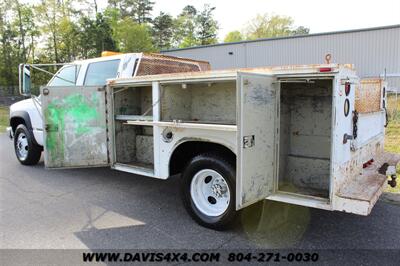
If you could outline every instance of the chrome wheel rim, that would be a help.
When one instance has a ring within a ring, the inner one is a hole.
[[[27,158],[28,154],[28,150],[29,146],[28,145],[28,141],[26,135],[23,133],[21,133],[18,135],[16,147],[17,148],[17,152],[19,159],[24,160]]]
[[[199,211],[208,216],[218,216],[224,213],[227,209],[229,205],[230,201],[230,190],[226,180],[225,180],[223,176],[216,171],[211,169],[203,169],[195,174],[191,182],[190,194],[193,202]]]

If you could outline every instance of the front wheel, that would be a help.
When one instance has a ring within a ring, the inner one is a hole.
[[[41,155],[41,147],[34,143],[33,134],[27,129],[25,125],[21,124],[15,129],[14,140],[14,147],[17,158],[21,164],[26,165],[34,165],[38,163],[40,159]]]
[[[182,192],[184,205],[189,213],[200,225],[217,230],[222,230],[226,229],[232,224],[236,217],[235,202],[235,168],[227,161],[223,157],[216,154],[202,154],[193,158],[188,164],[182,175]]]

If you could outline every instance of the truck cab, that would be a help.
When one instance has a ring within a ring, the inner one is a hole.
[[[124,54],[120,53],[105,51],[101,57],[90,59],[75,61],[71,63],[65,64],[52,76],[46,86],[47,88],[54,87],[70,88],[75,87],[105,86],[107,79],[112,78],[127,78],[139,75],[169,73],[187,71],[209,70],[209,66],[208,62],[199,61],[155,54],[133,53],[128,53]],[[29,165],[34,165],[39,161],[43,150],[43,122],[42,103],[41,96],[36,97],[30,94],[30,75],[32,70],[43,71],[42,66],[49,66],[50,64],[20,65],[20,94],[31,97],[18,102],[10,106],[10,126],[6,129],[10,138],[14,138],[14,147],[17,158],[22,164]]]

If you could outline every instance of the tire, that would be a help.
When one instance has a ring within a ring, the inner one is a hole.
[[[16,156],[20,163],[24,165],[34,165],[38,163],[40,159],[42,150],[40,146],[34,143],[34,138],[33,133],[29,131],[25,125],[21,124],[16,128],[14,135],[14,148]]]
[[[221,156],[217,154],[202,154],[196,156],[190,160],[182,174],[181,183],[181,193],[183,202],[186,209],[193,219],[202,226],[216,230],[225,230],[231,227],[234,222],[237,215],[235,208],[235,178],[236,176],[235,167]]]

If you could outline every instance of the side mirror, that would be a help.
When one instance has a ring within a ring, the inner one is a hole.
[[[19,66],[19,91],[21,95],[26,96],[30,96],[31,94],[31,80],[30,67],[29,65],[21,64]]]

